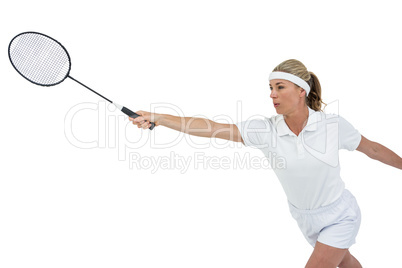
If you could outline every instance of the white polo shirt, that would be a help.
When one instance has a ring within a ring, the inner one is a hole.
[[[245,145],[260,149],[266,156],[280,181],[290,203],[301,209],[313,209],[328,205],[338,199],[346,186],[340,176],[339,149],[355,150],[361,142],[361,135],[352,125],[339,115],[327,114],[309,109],[309,116],[307,124],[299,135],[297,136],[290,130],[285,121],[283,115],[272,116],[271,118],[253,118],[236,124],[241,134]]]

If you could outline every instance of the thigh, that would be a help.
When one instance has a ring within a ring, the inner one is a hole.
[[[345,256],[348,252],[348,249],[342,249],[329,246],[324,244],[317,241],[313,252],[311,256],[306,265],[306,268],[336,268],[341,263]]]

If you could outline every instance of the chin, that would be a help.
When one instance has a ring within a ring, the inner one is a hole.
[[[283,114],[283,111],[282,113],[280,108],[275,108],[275,109],[278,115],[279,114]]]

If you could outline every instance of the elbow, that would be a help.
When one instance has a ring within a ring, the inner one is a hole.
[[[208,137],[213,138],[218,129],[218,127],[219,125],[215,122],[211,120],[209,120],[209,133]]]
[[[378,160],[379,158],[379,149],[376,143],[373,142],[371,147],[369,149],[367,153],[367,156],[371,158],[371,159]]]
[[[365,154],[370,158],[377,160],[379,156],[380,147],[378,143],[374,142],[369,140],[363,136],[362,137],[362,138],[357,150]]]

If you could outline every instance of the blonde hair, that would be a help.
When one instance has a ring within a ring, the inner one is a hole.
[[[294,59],[290,59],[283,62],[276,66],[273,71],[279,71],[289,73],[297,76],[305,81],[309,84],[311,90],[308,96],[306,96],[306,102],[307,106],[316,111],[320,111],[323,104],[325,109],[326,104],[322,101],[321,94],[321,88],[320,83],[317,77],[314,73],[308,71],[304,64],[299,61]]]

